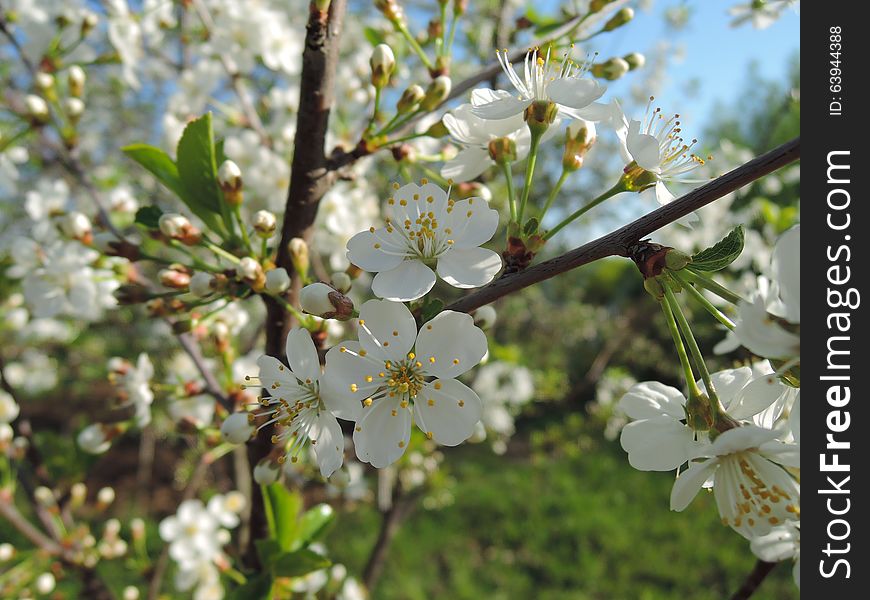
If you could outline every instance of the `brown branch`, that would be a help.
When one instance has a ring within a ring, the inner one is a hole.
[[[391,544],[402,523],[416,504],[418,494],[405,494],[401,488],[401,484],[397,481],[394,487],[390,508],[382,513],[382,518],[377,538],[364,568],[362,579],[363,584],[370,594],[377,583],[383,571]]]
[[[9,493],[4,492],[4,496],[9,495],[9,499],[4,497],[0,498],[0,514],[17,530],[32,543],[37,547],[53,555],[60,555],[63,550],[61,546],[42,532],[22,515],[14,504],[14,500]]]
[[[756,591],[773,569],[778,563],[765,562],[759,559],[756,563],[753,569],[747,577],[739,589],[731,596],[731,600],[748,600]]]
[[[758,157],[619,229],[560,256],[533,266],[523,271],[505,276],[448,306],[450,310],[469,312],[506,295],[594,261],[611,256],[627,256],[631,245],[657,230],[789,163],[800,158],[800,138],[796,138]]]
[[[182,348],[188,355],[203,378],[205,385],[205,391],[216,399],[227,411],[232,413],[235,409],[233,401],[229,397],[224,394],[220,385],[212,372],[205,363],[205,360],[202,354],[199,346],[194,339],[189,333],[176,334],[176,336]]]

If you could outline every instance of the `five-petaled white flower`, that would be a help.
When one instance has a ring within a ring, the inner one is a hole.
[[[316,349],[308,331],[297,327],[288,334],[286,342],[286,355],[289,368],[274,357],[263,355],[257,361],[259,368],[259,381],[265,391],[261,403],[263,407],[257,416],[267,416],[269,420],[261,426],[276,423],[283,427],[272,437],[273,443],[286,445],[284,456],[295,461],[308,440],[311,440],[322,476],[329,477],[343,463],[344,437],[335,416],[350,420],[357,420],[361,409],[359,402],[341,396],[321,393],[321,367]]]
[[[600,120],[603,114],[609,114],[609,108],[595,103],[607,90],[594,79],[583,77],[589,66],[585,63],[577,65],[566,52],[561,62],[551,61],[549,51],[543,58],[535,48],[526,54],[522,77],[514,70],[508,51],[496,52],[499,62],[519,95],[515,97],[509,94],[493,93],[490,101],[473,107],[472,113],[484,119],[493,120],[507,119],[521,114],[535,102],[551,102],[557,106],[558,115],[569,118],[583,118],[589,120]]]
[[[370,300],[361,307],[359,322],[359,342],[345,341],[327,352],[327,385],[332,393],[363,402],[362,418],[357,421],[353,437],[358,459],[379,468],[386,467],[401,457],[410,439],[412,411],[418,427],[432,439],[443,445],[454,446],[470,438],[481,415],[482,403],[475,392],[454,379],[479,363],[487,351],[487,338],[468,314],[445,310],[422,326],[418,333],[414,317],[403,304],[380,300]]]
[[[711,482],[721,521],[748,539],[768,534],[774,527],[800,519],[800,486],[783,466],[800,469],[800,446],[776,441],[777,432],[751,425],[746,425],[728,430],[719,435],[703,453],[709,459],[694,463],[677,478],[671,493],[671,510],[683,511],[702,487],[709,487]]]
[[[444,281],[456,287],[467,288],[482,286],[492,280],[501,267],[501,259],[497,253],[479,246],[491,239],[498,225],[498,212],[489,208],[485,200],[476,197],[454,202],[437,184],[425,183],[421,186],[411,183],[396,190],[394,196],[387,200],[394,216],[387,219],[385,227],[360,232],[347,242],[347,258],[363,270],[377,273],[372,283],[372,291],[381,298],[397,301],[410,301],[420,298],[431,290],[436,281],[435,269]]]
[[[624,114],[617,117],[617,135],[621,143],[621,155],[628,164],[634,162],[642,171],[637,174],[642,175],[644,171],[653,177],[655,185],[655,191],[658,202],[663,205],[672,201],[674,196],[665,185],[666,182],[691,183],[698,183],[705,180],[683,178],[683,176],[705,164],[707,160],[690,151],[697,142],[696,138],[687,143],[681,135],[681,124],[678,113],[666,119],[660,108],[651,109],[649,104],[643,121],[628,119]]]

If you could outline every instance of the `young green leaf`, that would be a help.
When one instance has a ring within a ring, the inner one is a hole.
[[[159,228],[159,220],[163,213],[163,211],[158,207],[153,205],[140,207],[137,211],[135,217],[135,223],[139,224],[148,229],[154,230]]]
[[[316,541],[324,535],[334,520],[334,510],[327,504],[319,504],[304,513],[299,521],[297,538],[290,550],[294,550],[308,545]]]
[[[163,184],[187,204],[189,203],[186,197],[187,191],[180,178],[177,166],[170,156],[160,149],[146,144],[132,144],[122,148],[123,152],[150,172]]]
[[[269,573],[262,573],[248,579],[246,583],[235,589],[227,596],[227,600],[271,600],[272,594],[273,576]]]
[[[298,534],[298,520],[302,507],[302,500],[299,494],[291,492],[283,485],[279,483],[275,483],[263,488],[264,499],[268,504],[271,514],[269,521],[271,535],[280,545],[281,551],[287,551],[293,546]]]
[[[713,246],[693,255],[688,267],[694,270],[699,271],[712,272],[720,270],[726,267],[739,257],[743,249],[744,243],[744,231],[742,225],[737,225],[728,235]]]
[[[308,549],[300,549],[300,550],[285,553],[277,557],[272,564],[272,572],[275,577],[299,577],[318,570],[331,566],[331,561],[327,558]]]

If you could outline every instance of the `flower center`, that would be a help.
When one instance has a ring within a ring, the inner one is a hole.
[[[407,355],[407,359],[397,362],[387,360],[384,364],[387,376],[388,396],[412,399],[416,397],[425,382],[425,377],[423,373],[423,363],[417,360],[415,354],[412,352]]]

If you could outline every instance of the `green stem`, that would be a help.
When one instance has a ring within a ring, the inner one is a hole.
[[[262,258],[266,258],[269,254],[268,245],[268,240],[267,238],[263,238],[261,244],[261,253],[260,253]]]
[[[407,27],[402,21],[396,21],[394,24],[395,29],[403,35],[413,50],[419,57],[428,70],[432,68],[432,64],[425,52],[407,28]]]
[[[420,112],[418,109],[411,112],[403,114],[397,113],[389,123],[378,132],[374,136],[379,137],[386,135],[402,126]]]
[[[701,392],[697,385],[685,347],[676,322],[674,317],[673,310],[666,296],[660,301],[668,327],[674,342],[680,361],[687,384],[689,392],[689,396],[699,396]]]
[[[536,164],[536,160],[542,132],[539,132],[535,129],[530,128],[531,137],[530,148],[527,161],[524,183],[517,219],[517,223],[522,227],[522,221],[530,192],[531,186]]]
[[[684,275],[690,282],[695,283],[701,287],[711,292],[725,300],[735,305],[745,301],[742,297],[714,281],[713,279],[699,272],[694,270],[690,266],[684,271]]]
[[[449,29],[447,45],[444,55],[449,57],[451,54],[455,36],[457,22],[458,20],[454,14]]]
[[[411,140],[426,136],[426,132],[422,132],[420,133],[415,133],[411,134],[401,137],[393,139],[388,140],[382,145],[386,146]]]
[[[713,316],[721,323],[731,330],[735,329],[735,324],[688,281],[688,278],[683,276],[683,271],[678,271],[671,274],[681,283],[683,288],[694,298]]]
[[[555,200],[561,188],[569,175],[569,171],[563,170],[558,181],[550,193],[540,215],[539,221],[542,222],[547,212]]]
[[[201,243],[207,248],[217,255],[226,259],[231,262],[235,264],[240,264],[240,258],[230,253],[219,246],[207,240],[203,239]]]
[[[376,86],[375,90],[375,94],[373,110],[371,118],[367,127],[365,131],[364,138],[368,137],[374,128],[378,117],[380,107],[381,95],[381,88]]]
[[[670,304],[676,318],[678,324],[684,336],[696,367],[699,371],[701,378],[705,385],[707,394],[711,402],[711,407],[715,416],[724,413],[724,408],[722,407],[704,359],[690,326],[685,316],[673,291],[666,282],[663,286],[665,292],[665,296]]]
[[[20,130],[11,136],[7,138],[0,138],[0,153],[4,152],[8,148],[14,143],[28,134],[34,130],[30,127],[28,127]]]
[[[197,269],[218,274],[222,269],[207,263],[198,257],[186,246],[177,240],[171,238],[168,243],[174,248],[178,250],[191,260],[192,263]],[[148,258],[160,262],[165,263],[169,262],[155,257],[151,257],[149,254]]]
[[[436,39],[435,42],[436,57],[440,57],[444,55],[445,46],[445,42],[443,36]],[[445,26],[447,6],[447,2],[442,2],[440,6],[440,23],[442,28]]]
[[[513,175],[510,161],[504,160],[501,165],[505,178],[507,187],[510,212],[511,222],[518,222],[517,215],[516,197],[513,182]]]
[[[276,294],[269,294],[266,292],[262,292],[268,295],[281,305],[285,310],[293,315],[300,323],[303,327],[308,328],[309,322],[309,317],[294,307],[281,296]]]
[[[548,240],[552,237],[559,231],[578,218],[596,206],[608,199],[626,190],[623,181],[621,180],[611,188],[567,217],[544,235],[544,240]]]
[[[246,226],[242,217],[240,205],[236,204],[233,208],[233,213],[241,232],[242,240],[249,252],[253,252],[253,247]]]
[[[428,178],[439,183],[441,185],[446,187],[450,185],[447,180],[443,178],[440,174],[424,164],[418,162],[417,166],[426,174]]]

